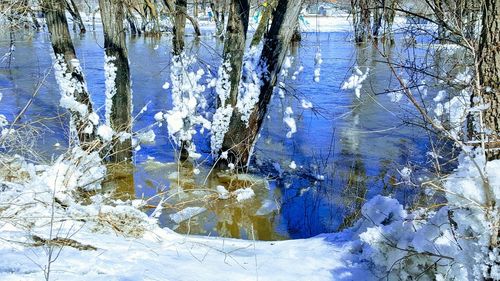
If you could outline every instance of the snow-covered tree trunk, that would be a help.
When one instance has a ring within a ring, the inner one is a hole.
[[[56,78],[61,90],[61,106],[69,110],[72,116],[71,127],[75,130],[81,145],[84,149],[97,147],[89,144],[96,139],[96,127],[99,120],[93,111],[92,105],[83,74],[72,43],[65,13],[65,4],[64,0],[44,0],[42,3],[50,36],[51,42],[55,57],[55,61],[54,65]]]
[[[225,135],[222,147],[222,151],[227,152],[228,156],[226,160],[227,163],[232,163],[238,167],[243,168],[247,167],[253,148],[266,115],[268,105],[271,99],[274,87],[279,73],[287,52],[290,41],[295,29],[303,0],[279,0],[276,9],[273,14],[273,20],[270,29],[265,37],[263,49],[258,64],[257,69],[264,70],[260,78],[260,91],[257,102],[252,107],[249,116],[242,118],[243,114],[239,110],[233,110],[233,114],[231,118],[228,130]]]
[[[500,159],[500,0],[485,0],[483,8],[482,25],[482,29],[479,46],[479,77],[482,88],[478,94],[483,104],[490,105],[484,112],[484,125],[488,131],[489,145],[490,150],[487,151],[487,156],[489,160]]]
[[[104,34],[104,45],[106,57],[105,63],[106,79],[106,123],[112,128],[116,135],[112,144],[112,148],[110,158],[111,162],[121,162],[132,158],[131,134],[132,126],[132,104],[130,78],[130,73],[123,21],[124,21],[124,12],[122,0],[99,0]]]
[[[130,9],[131,8],[127,8],[126,15],[126,19],[129,24],[130,28],[131,35],[139,35],[141,34],[141,30],[137,28],[137,20]]]

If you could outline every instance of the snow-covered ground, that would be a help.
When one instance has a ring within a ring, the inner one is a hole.
[[[372,275],[360,264],[356,262],[357,256],[351,253],[352,243],[340,235],[333,234],[308,239],[270,242],[181,235],[159,227],[154,219],[147,216],[136,208],[142,202],[127,202],[113,201],[102,195],[94,195],[87,199],[78,197],[83,190],[99,189],[98,183],[104,174],[96,154],[86,155],[78,148],[56,160],[53,165],[35,166],[18,157],[4,157],[0,160],[4,168],[0,176],[0,256],[2,260],[0,267],[0,280],[43,280],[50,261],[50,280],[333,280],[365,280]]]
[[[489,236],[499,213],[488,213],[484,206],[487,201],[478,167],[484,167],[481,173],[488,178],[497,205],[500,198],[500,160],[487,163],[478,155],[472,158],[472,151],[461,156],[459,169],[444,182],[444,187],[448,192],[449,206],[436,210],[416,210],[410,213],[394,199],[378,195],[366,203],[361,210],[362,218],[351,228],[341,233],[327,234],[307,239],[269,242],[183,235],[159,227],[155,219],[140,211],[141,201],[123,202],[110,199],[98,192],[93,195],[89,191],[98,190],[105,171],[96,153],[88,155],[77,147],[54,161],[52,165],[34,165],[19,157],[1,156],[0,185],[0,280],[43,280],[46,273],[50,271],[50,280],[376,280],[381,277],[405,279],[421,275],[427,280],[466,280],[487,274],[495,278],[500,277],[498,249],[488,250]],[[485,273],[488,266],[492,269]]]

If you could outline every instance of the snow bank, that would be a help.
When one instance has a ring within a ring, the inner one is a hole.
[[[418,209],[408,214],[395,199],[377,196],[365,204],[362,209],[363,218],[351,229],[359,239],[358,251],[362,258],[370,262],[380,276],[388,276],[388,279],[399,279],[408,280],[416,278],[424,278],[428,280],[469,280],[496,279],[500,278],[499,253],[498,248],[490,248],[491,234],[496,231],[493,226],[500,221],[498,209],[487,208],[488,196],[498,205],[500,196],[500,160],[486,163],[484,157],[471,151],[465,151],[460,158],[458,169],[443,183],[448,205],[437,210]],[[489,185],[485,186],[484,178],[488,180]]]

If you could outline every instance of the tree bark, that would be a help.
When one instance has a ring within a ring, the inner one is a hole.
[[[77,102],[85,105],[87,109],[87,116],[82,116],[81,111],[70,109],[73,125],[76,130],[77,136],[81,146],[85,149],[95,147],[89,144],[96,139],[96,124],[91,124],[88,117],[88,114],[92,114],[93,110],[83,73],[81,72],[69,31],[65,11],[66,6],[64,0],[44,0],[42,3],[42,8],[46,18],[46,23],[49,31],[52,46],[56,59],[57,67],[65,72],[65,77],[70,78],[72,83],[78,84],[72,93],[63,93],[74,97]],[[93,126],[91,131],[88,130],[89,125]]]
[[[145,8],[145,14],[148,15],[147,11],[149,11],[150,18],[152,19],[154,23],[154,27],[151,33],[154,36],[159,36],[161,35],[159,18],[157,9],[156,4],[154,1],[148,0],[144,0]]]
[[[176,0],[175,5],[174,27],[173,28],[173,51],[174,55],[179,55],[183,52],[185,41],[184,43],[185,29],[186,22],[187,6],[187,0]]]
[[[193,17],[188,14],[186,9],[185,15],[186,19],[190,21],[194,29],[196,37],[197,36],[201,36],[201,32],[199,24],[197,20],[197,17]],[[175,23],[175,12],[176,10],[174,6],[176,5],[171,1],[173,0],[163,0],[164,4],[169,13],[174,16],[174,25]]]
[[[395,11],[397,0],[384,0],[384,9],[383,13],[384,23],[384,29],[383,36],[384,40],[388,40],[392,44],[394,43],[393,30],[392,31],[396,12]]]
[[[132,105],[131,96],[130,73],[126,43],[125,32],[123,24],[124,14],[123,3],[119,0],[99,0],[104,34],[104,44],[105,52],[109,66],[116,68],[116,76],[114,81],[110,81],[116,89],[115,93],[112,97],[112,103],[109,123],[112,129],[117,133],[125,132],[131,135],[132,125]],[[131,161],[132,153],[131,138],[127,138],[123,141],[119,141],[116,137],[112,144],[110,159],[113,162]]]
[[[351,7],[352,11],[351,11],[353,19],[354,34],[354,38],[356,43],[360,43],[367,42],[369,38],[370,32],[370,17],[371,17],[370,13],[368,0],[351,0]]]
[[[224,69],[229,74],[231,87],[229,97],[225,102],[225,104],[230,104],[234,107],[237,101],[239,85],[245,49],[246,35],[248,29],[249,15],[250,9],[248,0],[231,0],[225,40],[224,45],[223,61],[229,61],[230,69]]]
[[[489,106],[484,112],[484,126],[492,132],[488,136],[490,146],[498,149],[492,149],[487,151],[487,157],[489,160],[500,159],[500,124],[500,0],[485,0],[483,8],[482,25],[482,30],[479,45],[478,55],[480,55],[479,66],[479,77],[482,88],[479,94],[483,104],[489,104]]]
[[[373,12],[373,20],[372,31],[372,35],[375,40],[378,40],[378,38],[380,34],[380,30],[382,26],[383,13],[385,5],[385,0],[374,0],[373,7],[372,6]]]
[[[273,20],[269,31],[265,36],[263,48],[257,69],[266,69],[267,71],[262,75],[259,99],[257,103],[254,107],[248,121],[248,125],[241,120],[241,114],[235,109],[231,118],[228,132],[225,134],[222,151],[228,151],[228,157],[227,162],[235,164],[239,169],[247,168],[253,148],[266,115],[268,105],[271,99],[274,87],[288,48],[292,36],[296,25],[301,7],[302,0],[279,0],[276,9],[273,14]]]
[[[267,2],[269,3],[263,9],[261,18],[254,34],[251,43],[250,47],[257,46],[261,42],[262,38],[267,30],[269,25],[269,21],[271,20],[272,12],[273,12],[276,1],[272,0]]]
[[[215,5],[213,1],[210,4],[212,11],[214,20],[216,24],[216,36],[222,39],[224,35],[223,36],[224,24],[224,10],[221,11],[221,7],[222,3],[219,1],[217,1],[217,5]]]

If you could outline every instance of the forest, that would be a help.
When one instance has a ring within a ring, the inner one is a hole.
[[[33,0],[0,0],[0,280],[475,280],[500,280],[500,0]]]

